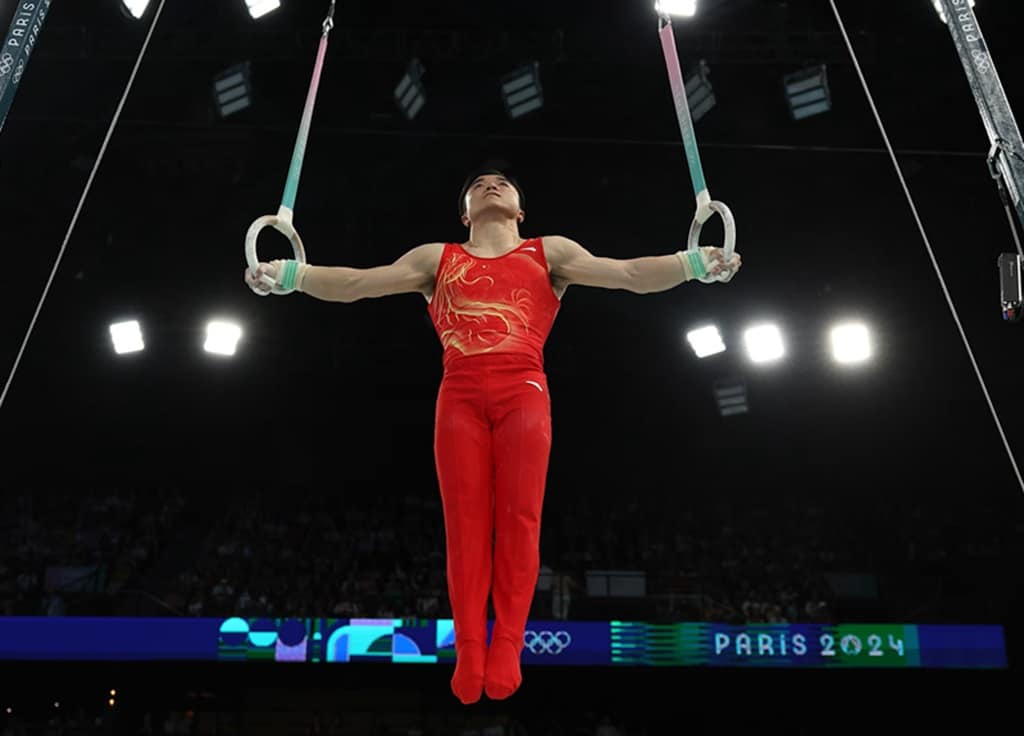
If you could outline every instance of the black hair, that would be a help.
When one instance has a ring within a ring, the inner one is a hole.
[[[525,195],[522,188],[514,177],[509,172],[509,166],[504,162],[488,162],[470,173],[463,185],[459,195],[458,209],[460,218],[466,214],[465,196],[475,180],[484,175],[498,175],[504,177],[516,190],[519,197],[520,209],[525,210]]]

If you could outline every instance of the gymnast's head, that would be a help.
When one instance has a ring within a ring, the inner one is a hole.
[[[470,173],[462,187],[459,198],[459,213],[461,221],[468,228],[473,222],[478,224],[489,221],[513,221],[518,224],[525,219],[525,196],[521,187],[515,179],[504,167],[492,166],[483,166]]]

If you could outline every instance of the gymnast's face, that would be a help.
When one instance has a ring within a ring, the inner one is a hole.
[[[487,174],[476,178],[470,186],[466,194],[466,213],[463,217],[463,224],[468,226],[472,220],[478,219],[483,215],[502,214],[506,217],[515,219],[519,222],[523,222],[524,214],[520,208],[520,203],[517,190],[505,177],[499,174]]]

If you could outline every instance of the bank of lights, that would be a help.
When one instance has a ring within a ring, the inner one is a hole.
[[[243,333],[241,327],[232,321],[212,320],[206,325],[206,335],[203,349],[208,353],[230,356],[235,355]],[[110,324],[109,330],[114,351],[119,355],[142,352],[145,348],[141,324],[134,320]]]
[[[832,327],[828,335],[833,360],[838,364],[845,366],[865,363],[873,357],[874,351],[869,328],[860,321],[841,322]],[[787,352],[782,330],[774,323],[762,323],[750,327],[742,333],[742,340],[748,359],[754,364],[764,364],[776,362],[785,356]],[[686,341],[697,358],[707,358],[727,351],[728,345],[717,326],[705,325],[686,332]]]

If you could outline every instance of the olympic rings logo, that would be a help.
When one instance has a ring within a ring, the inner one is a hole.
[[[524,636],[524,646],[532,653],[536,655],[543,655],[548,654],[557,656],[567,649],[572,641],[571,635],[564,630],[555,632],[547,631],[536,632],[527,630]]]
[[[13,56],[9,53],[4,52],[0,57],[0,77],[9,74],[13,68],[14,62]]]
[[[974,62],[980,74],[986,74],[990,71],[991,65],[989,57],[987,53],[979,49],[975,49],[971,51]]]

